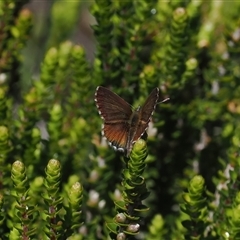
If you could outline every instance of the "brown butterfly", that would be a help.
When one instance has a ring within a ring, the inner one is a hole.
[[[136,110],[133,110],[130,104],[129,104],[122,98],[105,87],[100,86],[96,88],[95,97],[95,101],[101,117],[104,121],[102,133],[107,139],[109,143],[115,150],[124,152],[128,158],[133,148],[133,145],[145,132],[147,128],[154,110],[158,101],[159,95],[159,89],[155,88],[150,94],[142,107],[139,106]]]

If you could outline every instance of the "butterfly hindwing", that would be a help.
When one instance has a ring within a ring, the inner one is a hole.
[[[111,124],[105,123],[103,127],[103,133],[104,135],[110,143],[111,145],[112,146],[116,148],[115,150],[125,151],[126,147],[126,144],[128,136],[129,128],[129,124],[127,123],[121,122],[123,123]]]

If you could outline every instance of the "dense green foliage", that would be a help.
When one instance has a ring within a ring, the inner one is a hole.
[[[211,1],[105,1],[97,0],[88,7],[85,1],[53,1],[49,12],[48,21],[39,33],[40,24],[29,10],[22,7],[29,1],[1,0],[0,5],[0,209],[0,239],[144,239],[149,240],[210,239],[240,239],[240,193],[238,189],[240,176],[240,129],[239,125],[240,107],[240,1]],[[136,142],[129,159],[109,147],[101,134],[101,120],[94,102],[94,92],[99,85],[110,88],[135,107],[142,105],[153,88],[160,87],[160,100],[170,97],[170,101],[158,104],[149,127],[148,138]],[[72,41],[81,14],[87,6],[98,24],[91,26],[96,40],[96,52],[93,61],[87,59],[88,52],[81,46]],[[45,38],[41,46],[41,55],[34,44]],[[41,64],[36,60],[42,57]]]

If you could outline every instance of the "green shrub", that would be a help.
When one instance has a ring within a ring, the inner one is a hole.
[[[240,239],[240,202],[239,198],[240,160],[239,154],[240,140],[239,118],[240,114],[240,23],[239,18],[240,2],[212,1],[103,1],[97,0],[90,6],[80,1],[54,1],[49,12],[49,22],[37,22],[32,13],[23,5],[29,1],[1,0],[0,5],[0,210],[0,239],[144,239],[148,240],[211,239]],[[109,147],[101,134],[101,120],[94,102],[95,89],[100,85],[108,87],[136,108],[142,105],[153,88],[160,87],[159,102],[170,96],[170,101],[158,104],[149,127],[148,137],[136,142],[129,158]],[[88,52],[81,46],[70,41],[76,31],[80,15],[87,6],[97,22],[92,28],[96,42],[96,53],[92,61],[86,57]],[[39,47],[34,46],[34,41],[44,36],[45,42]]]

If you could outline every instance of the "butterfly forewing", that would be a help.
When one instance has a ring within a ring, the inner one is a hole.
[[[98,108],[100,114],[105,121],[105,122],[114,123],[126,121],[128,121],[132,113],[131,105],[130,105],[124,100],[120,97],[106,88],[100,86],[96,89],[95,98],[96,104]]]
[[[146,122],[151,120],[150,119],[150,118],[154,111],[159,98],[159,89],[157,88],[155,88],[151,93],[145,102],[141,109],[142,114],[141,115],[141,120]]]
[[[151,93],[145,102],[143,106],[140,110],[140,118],[139,122],[135,135],[133,139],[133,142],[137,141],[145,132],[148,127],[150,120],[159,98],[159,89],[157,88],[155,88]]]

